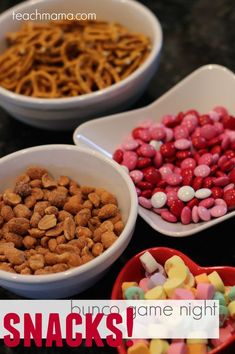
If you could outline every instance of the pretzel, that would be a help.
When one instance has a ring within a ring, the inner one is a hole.
[[[120,24],[102,21],[75,21],[64,20],[47,23],[36,23],[28,22],[24,23],[19,31],[7,34],[8,47],[0,56],[0,86],[19,94],[41,98],[48,98],[72,97],[104,89],[124,79],[139,67],[148,57],[151,47],[149,38],[144,35],[131,32]]]

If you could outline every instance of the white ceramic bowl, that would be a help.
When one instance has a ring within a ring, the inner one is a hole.
[[[141,32],[149,36],[152,41],[152,49],[149,56],[140,68],[128,77],[120,82],[106,89],[93,93],[71,98],[47,99],[32,98],[17,94],[0,87],[0,103],[4,109],[17,119],[33,126],[42,128],[59,130],[76,128],[75,127],[86,119],[123,110],[137,100],[144,91],[156,69],[158,65],[162,43],[162,32],[160,23],[154,15],[149,9],[137,2],[129,0],[48,0],[30,0],[22,3],[8,10],[0,15],[0,53],[5,49],[5,36],[8,31],[16,31],[21,25],[19,21],[14,21],[12,15],[13,11],[23,13],[31,13],[35,11],[50,13],[56,12],[69,13],[96,13],[98,20],[115,21],[124,25],[133,31]]]
[[[67,271],[55,274],[34,276],[35,275],[21,275],[0,271],[0,285],[5,288],[17,294],[31,298],[60,298],[69,296],[79,293],[91,286],[102,277],[104,273],[118,258],[126,248],[132,236],[134,230],[137,214],[137,202],[136,193],[132,181],[127,175],[116,163],[96,152],[82,149],[71,145],[45,145],[47,146],[34,147],[16,152],[0,159],[0,170],[1,190],[3,190],[13,183],[16,176],[20,174],[30,165],[40,165],[46,168],[56,177],[62,174],[67,175],[76,180],[81,184],[92,185],[99,187],[103,187],[112,192],[116,195],[125,224],[125,228],[115,243],[100,256],[88,263],[79,267],[71,269]]]
[[[234,96],[235,88],[235,75],[230,71],[224,67],[216,65],[208,65],[200,68],[187,77],[157,100],[149,106],[139,109],[93,121],[81,125],[74,133],[74,144],[84,147],[99,151],[111,158],[113,152],[127,134],[142,121],[149,118],[158,122],[163,115],[170,113],[174,114],[180,111],[186,111],[189,109],[196,109],[203,113],[207,112],[216,106],[223,105],[234,115],[235,113]],[[234,216],[235,212],[231,212],[220,218],[214,219],[208,222],[203,222],[195,224],[184,225],[180,223],[174,224],[164,221],[161,217],[146,209],[139,207],[139,213],[148,224],[156,230],[166,235],[178,237],[188,236],[210,227]]]

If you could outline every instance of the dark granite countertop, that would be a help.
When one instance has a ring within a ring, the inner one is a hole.
[[[162,24],[164,35],[164,42],[160,66],[148,89],[135,107],[140,107],[151,102],[192,71],[202,65],[209,63],[215,63],[227,66],[231,70],[235,71],[235,19],[234,0],[142,0],[141,2],[149,7],[158,17]],[[139,217],[137,222],[135,234],[127,250],[113,266],[102,281],[105,286],[95,286],[84,293],[74,298],[93,299],[109,298],[114,280],[121,268],[130,257],[141,250],[153,246],[166,246],[178,249],[184,252],[202,265],[228,265],[235,266],[235,243],[232,238],[234,224],[234,220],[228,220],[210,229],[188,238],[172,238],[159,234],[153,230]],[[72,144],[72,132],[63,133],[42,131],[17,122],[2,110],[0,110],[0,157],[26,147],[51,143],[67,143]],[[114,353],[115,349],[105,348],[78,348],[74,349],[68,348],[43,349],[33,348],[27,349],[20,346],[14,350],[1,346],[0,353],[6,354],[21,353],[38,353],[42,354],[61,353]],[[19,2],[15,0],[0,0],[0,12]],[[0,299],[14,299],[18,297],[0,289]]]

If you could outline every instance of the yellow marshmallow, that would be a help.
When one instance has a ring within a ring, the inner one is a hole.
[[[208,340],[206,339],[198,339],[191,338],[187,339],[187,344],[207,344],[208,342]]]
[[[189,275],[189,271],[187,267],[183,264],[177,264],[170,268],[168,272],[168,277],[171,279],[176,278],[180,279],[185,283],[188,279]]]
[[[134,282],[125,282],[123,283],[122,284],[122,288],[123,298],[125,298],[124,293],[125,295],[125,291],[130,287],[133,287],[138,286],[138,283]]]
[[[225,286],[225,291],[224,295],[227,305],[230,301],[228,295],[231,289],[231,286]]]
[[[188,344],[187,346],[188,352],[187,354],[206,354],[207,352],[207,346],[205,344],[201,343],[196,343],[192,344]]]
[[[167,274],[168,274],[169,269],[176,265],[181,264],[185,265],[183,261],[180,257],[175,255],[176,256],[173,256],[166,261],[164,267]]]
[[[192,288],[193,286],[194,288],[195,283],[195,279],[192,273],[189,271],[188,277],[186,282],[186,286],[187,285]]]
[[[164,290],[162,286],[157,286],[153,288],[145,293],[145,299],[148,300],[162,300],[166,299],[166,295]]]
[[[208,275],[208,278],[210,282],[215,288],[218,291],[224,293],[225,289],[224,283],[223,282],[219,274],[216,271],[212,272],[212,273]]]
[[[152,339],[150,343],[150,349],[149,347],[150,353],[151,354],[166,354],[169,347],[169,343],[165,340],[157,339]]]
[[[167,279],[163,286],[164,289],[168,297],[171,298],[173,296],[175,289],[179,288],[183,288],[184,287],[184,283],[181,279],[175,278],[171,279]]]
[[[195,280],[197,285],[200,283],[210,283],[210,282],[206,273],[201,273],[203,274],[200,274],[196,276],[195,275]]]
[[[235,319],[235,301],[234,301],[230,302],[230,304],[228,305],[228,309],[231,317],[233,318],[231,319]]]
[[[150,354],[149,348],[148,348],[146,344],[142,343],[137,343],[132,346],[128,348],[127,353],[130,354]]]

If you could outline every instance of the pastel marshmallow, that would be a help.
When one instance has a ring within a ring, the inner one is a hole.
[[[216,290],[221,292],[224,293],[225,289],[224,283],[223,282],[219,274],[216,271],[212,272],[212,273],[208,275],[208,278],[211,284],[214,285],[214,286]]]
[[[195,298],[195,297],[192,291],[185,289],[184,289],[179,288],[174,291],[173,299],[180,300],[194,300]]]
[[[162,300],[166,299],[166,294],[163,287],[161,286],[156,286],[145,293],[145,299],[148,300]]]
[[[202,300],[209,300],[213,299],[215,292],[215,287],[211,284],[205,283],[201,283],[197,285],[196,296],[197,299]]]
[[[127,349],[127,353],[130,354],[150,354],[149,348],[148,347],[145,343],[139,342],[135,344]]]
[[[175,278],[171,279],[167,279],[167,280],[163,286],[164,289],[166,293],[169,298],[172,298],[176,289],[178,288],[182,288],[184,284],[184,282],[180,279]]]
[[[196,284],[203,283],[210,283],[210,282],[206,273],[202,273],[200,274],[196,276],[195,275],[195,280]]]
[[[141,279],[139,283],[139,287],[145,292],[146,292],[150,289],[149,284],[149,280],[148,278],[145,278]]]
[[[172,343],[169,347],[167,353],[168,354],[188,354],[187,349],[187,347],[185,343],[179,342],[177,343]]]
[[[156,271],[158,268],[158,264],[154,257],[148,251],[139,257],[141,263],[143,267],[148,273],[152,273]]]
[[[231,318],[234,319],[235,319],[235,301],[232,301],[228,306],[229,313]]]
[[[189,275],[189,271],[187,267],[186,266],[182,264],[179,264],[169,269],[168,274],[168,276],[170,279],[175,278],[181,279],[185,283]]]
[[[169,269],[175,265],[179,264],[183,264],[184,266],[184,262],[179,256],[175,255],[171,257],[166,261],[164,267],[167,274],[169,270]]]
[[[187,344],[187,354],[206,354],[207,352],[207,348],[206,344],[202,343],[194,343],[190,344]]]
[[[150,341],[150,345],[149,348],[150,354],[166,354],[168,350],[169,346],[169,343],[165,340],[158,339],[154,339]]]
[[[149,287],[151,287],[151,288],[159,285],[163,285],[165,283],[166,279],[166,277],[161,273],[154,273],[149,279]]]

